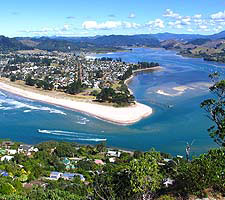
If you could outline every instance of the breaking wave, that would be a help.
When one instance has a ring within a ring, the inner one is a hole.
[[[97,137],[99,136],[94,134],[81,133],[69,131],[53,130],[45,130],[39,129],[37,130],[39,133],[46,134],[55,136],[59,136],[60,139],[74,140],[79,141],[91,141],[96,142],[105,141],[108,139],[104,138],[96,138]],[[93,138],[94,136],[95,138]]]
[[[75,122],[78,124],[84,125],[88,122],[90,121],[90,120],[84,117],[78,117],[77,121]]]
[[[0,110],[9,110],[22,109],[26,109],[22,112],[27,113],[33,111],[46,111],[50,113],[65,115],[67,114],[62,111],[57,109],[50,108],[45,106],[35,106],[18,101],[12,99],[6,98],[4,99],[0,99]]]
[[[0,95],[6,97],[8,96],[4,93],[0,91]]]

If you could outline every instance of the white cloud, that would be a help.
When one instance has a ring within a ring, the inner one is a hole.
[[[200,25],[199,28],[202,29],[207,29],[209,27],[205,25]]]
[[[180,20],[178,20],[174,22],[170,22],[167,24],[174,28],[180,29],[183,28],[183,25],[188,25]]]
[[[149,21],[146,25],[147,26],[152,29],[152,28],[159,29],[164,28],[165,27],[164,22],[164,21],[160,19],[157,19],[153,21]]]
[[[223,26],[218,26],[213,29],[215,32],[220,32],[223,28]]]
[[[204,20],[200,19],[194,19],[193,21],[198,25],[200,25],[204,23]]]
[[[184,27],[180,24],[179,24],[175,26],[175,28],[180,29],[182,29]]]
[[[202,15],[201,14],[197,14],[193,16],[193,18],[198,19],[202,18]]]
[[[221,12],[220,12],[212,14],[211,17],[212,19],[217,21],[221,21],[225,20],[225,11]]]
[[[191,18],[188,16],[186,17],[185,17],[181,20],[181,24],[184,25],[190,25],[191,24],[190,20],[191,22]]]
[[[199,25],[199,28],[202,29],[207,29],[209,27],[205,25]]]
[[[82,24],[82,28],[88,30],[90,29],[95,30],[106,30],[120,28],[137,28],[141,26],[141,25],[136,23],[130,22],[113,21],[108,21],[100,23],[98,23],[95,21],[86,21]]]
[[[124,22],[122,22],[122,26],[126,28],[138,28],[142,25],[136,23]]]
[[[135,18],[137,16],[133,13],[130,13],[128,17],[129,18]]]
[[[123,24],[119,21],[107,21],[102,23],[98,23],[95,21],[85,21],[82,25],[83,28],[86,29],[111,29],[120,27]]]
[[[199,25],[198,27],[201,31],[205,31],[206,32],[210,31],[210,28],[206,25]]]
[[[165,13],[163,15],[164,17],[168,17],[177,19],[181,19],[181,17],[178,13],[174,13],[171,9],[166,9]]]

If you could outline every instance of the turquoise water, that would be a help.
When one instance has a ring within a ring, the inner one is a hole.
[[[133,91],[138,101],[146,104],[150,106],[154,109],[154,114],[133,125],[127,126],[121,126],[102,121],[90,116],[59,107],[25,99],[2,91],[0,93],[0,138],[9,138],[18,141],[33,144],[49,140],[56,140],[71,141],[86,144],[95,144],[106,140],[108,146],[113,146],[126,149],[139,150],[148,150],[153,147],[157,150],[170,153],[174,155],[179,154],[184,155],[186,143],[194,141],[192,148],[192,154],[197,155],[200,153],[205,152],[211,147],[216,146],[208,135],[207,130],[211,123],[206,116],[204,111],[199,106],[200,102],[209,97],[208,88],[209,81],[208,74],[218,70],[224,77],[225,65],[211,62],[206,62],[201,59],[189,58],[184,58],[175,54],[175,52],[158,49],[135,49],[131,52],[125,52],[109,54],[95,55],[96,57],[107,56],[116,58],[120,57],[125,61],[129,62],[148,61],[159,62],[164,69],[161,71],[151,73],[147,72],[141,72],[130,82],[129,86]],[[185,86],[187,90],[183,91],[173,89],[183,89],[178,86]]]

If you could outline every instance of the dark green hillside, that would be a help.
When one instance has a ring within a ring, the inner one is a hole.
[[[3,52],[9,51],[22,50],[27,50],[31,49],[30,47],[26,46],[19,41],[14,38],[9,38],[4,36],[0,36],[0,51]]]

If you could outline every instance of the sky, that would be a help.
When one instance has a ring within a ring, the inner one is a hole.
[[[219,32],[225,30],[225,0],[9,0],[11,1],[0,0],[0,35],[4,35],[9,37],[24,36],[87,36],[119,34],[124,35],[162,33],[164,32],[202,34],[207,35]]]

